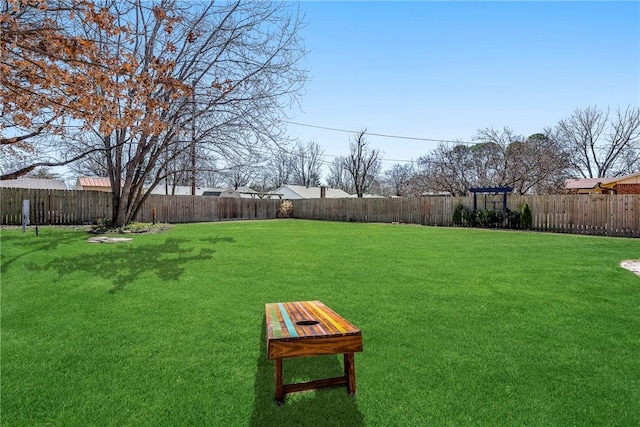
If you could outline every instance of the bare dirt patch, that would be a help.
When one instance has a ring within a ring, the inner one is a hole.
[[[640,276],[640,260],[625,260],[620,263],[620,266],[635,273],[636,275]]]

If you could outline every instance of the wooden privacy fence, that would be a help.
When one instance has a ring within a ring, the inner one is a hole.
[[[640,237],[640,195],[599,195],[568,195],[508,196],[507,208],[513,211],[520,211],[523,204],[528,203],[532,213],[532,229],[540,231],[629,237]],[[433,197],[407,198],[317,199],[292,200],[294,218],[337,221],[368,222],[402,222],[427,225],[444,226],[451,226],[454,209],[458,204],[473,209],[473,197]],[[479,200],[478,209],[483,209],[484,205]]]
[[[112,218],[112,205],[111,193],[95,191],[57,190],[42,190],[7,188],[1,188],[0,193],[0,201],[1,225],[20,225],[22,220],[22,200],[30,200],[30,224],[35,225],[72,225],[93,224],[97,219]],[[152,210],[156,208],[156,220],[160,222],[174,223],[191,222],[204,222],[237,219],[268,219],[275,218],[280,204],[280,200],[245,199],[196,196],[178,196],[150,195],[143,205],[135,221],[152,222]]]
[[[454,197],[422,197],[418,198],[355,198],[333,199],[310,199],[292,200],[293,206],[293,214],[295,218],[355,222],[402,222],[418,224],[447,226],[451,225],[452,213],[458,203],[465,203],[466,198]]]
[[[640,195],[599,195],[569,195],[509,196],[507,208],[518,212],[526,201],[529,205],[533,216],[532,229],[540,231],[632,237],[640,237]],[[418,198],[377,198],[313,199],[293,200],[293,217],[301,219],[360,222],[402,222],[427,225],[452,226],[453,211],[458,204],[473,208],[473,197],[422,197]],[[111,194],[105,192],[66,190],[37,190],[2,188],[0,192],[0,220],[3,225],[21,225],[22,200],[30,200],[30,220],[33,225],[45,224],[68,225],[90,224],[101,218],[110,218],[112,214]],[[174,196],[152,195],[145,202],[136,219],[142,222],[152,222],[152,210],[156,208],[156,221],[170,223],[203,222],[236,219],[276,219],[281,200],[242,199],[195,196]],[[478,208],[484,208],[485,204],[478,202]]]

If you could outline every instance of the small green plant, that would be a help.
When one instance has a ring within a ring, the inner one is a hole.
[[[153,224],[136,222],[132,222],[126,226],[122,228],[122,232],[135,233],[142,233],[150,231],[153,227]]]
[[[508,209],[507,208],[507,213],[508,227],[512,229],[519,229],[521,225],[521,213],[517,211],[512,211]]]
[[[477,225],[481,227],[488,227],[490,224],[490,211],[486,210],[480,210],[476,212],[477,218]]]
[[[94,233],[105,233],[111,230],[111,222],[109,219],[105,218],[97,218],[92,225],[90,231]]]
[[[452,217],[452,221],[455,226],[462,226],[473,227],[477,226],[481,224],[481,211],[474,211],[460,204],[458,204],[455,209]]]
[[[291,201],[287,200],[286,200],[281,203],[281,204],[278,211],[278,217],[283,218],[291,218],[293,215],[293,205]]]
[[[464,215],[465,209],[466,209],[463,205],[459,204],[455,207],[452,219],[452,221],[454,225],[459,226],[463,225]]]
[[[101,218],[96,220],[89,232],[101,234],[102,233],[146,233],[163,231],[170,228],[170,225],[163,223],[151,223],[133,222],[123,227],[112,227],[109,219]]]
[[[463,216],[464,222],[466,226],[474,227],[478,224],[476,212],[472,211],[471,209],[465,208],[463,212]]]
[[[496,211],[488,210],[480,210],[476,212],[476,225],[480,227],[494,227],[498,226],[501,222],[502,218],[501,217],[501,213]]]
[[[526,203],[524,203],[521,209],[521,213],[520,222],[522,228],[525,229],[530,229],[532,224],[532,214],[529,205]]]

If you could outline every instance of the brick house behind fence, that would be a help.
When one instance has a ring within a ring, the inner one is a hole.
[[[621,195],[626,194],[640,194],[640,172],[619,177],[607,178],[570,179],[565,181],[565,189],[568,194],[617,194]]]

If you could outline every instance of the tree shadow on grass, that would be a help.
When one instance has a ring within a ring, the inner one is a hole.
[[[136,281],[142,275],[149,272],[154,272],[161,281],[177,281],[185,272],[185,265],[194,261],[206,261],[212,259],[215,250],[211,248],[201,248],[197,250],[184,245],[191,240],[174,238],[167,238],[163,243],[132,246],[125,244],[119,244],[109,245],[110,252],[103,251],[84,255],[59,257],[42,266],[34,264],[26,265],[29,270],[36,271],[53,270],[61,277],[79,271],[87,272],[112,282],[113,286],[108,293],[115,293],[124,289],[127,285]],[[212,245],[221,241],[234,242],[231,238],[216,238],[204,239]]]
[[[340,387],[295,393],[286,395],[284,405],[278,405],[275,401],[274,361],[267,358],[266,339],[266,324],[263,318],[254,394],[254,405],[250,427],[281,426],[364,426],[364,418],[358,409],[355,396],[349,396],[345,387]],[[343,374],[343,368],[340,362],[342,355],[295,358],[284,360],[283,372],[285,384],[339,376]]]
[[[8,245],[18,248],[24,248],[24,251],[13,257],[6,256],[4,252],[0,253],[0,272],[5,273],[9,270],[13,263],[26,256],[34,253],[41,252],[55,251],[62,245],[77,241],[78,237],[78,233],[73,231],[65,232],[57,232],[54,234],[45,234],[42,230],[39,236],[35,236],[35,232],[29,229],[26,233],[18,234],[10,234],[2,233],[0,236],[0,241],[2,245]]]

